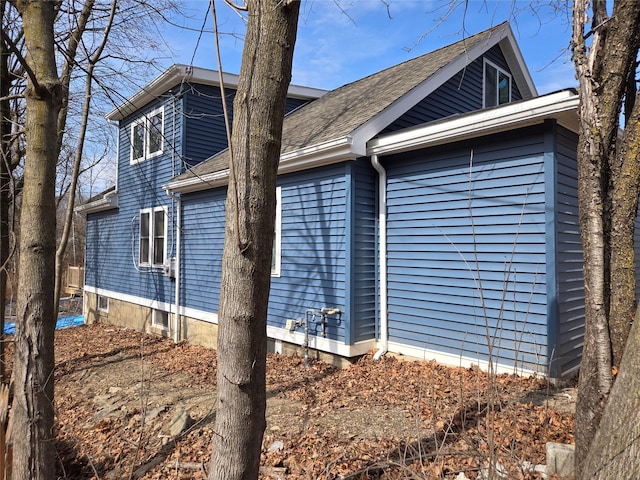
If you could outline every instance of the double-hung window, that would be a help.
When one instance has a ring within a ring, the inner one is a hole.
[[[165,260],[167,240],[167,220],[166,209],[163,207],[154,207],[156,208],[145,209],[140,212],[139,258],[139,264],[142,266],[162,266]]]
[[[161,108],[151,112],[135,122],[131,124],[131,150],[130,163],[137,163],[161,154],[163,150],[163,143],[164,133],[163,129],[164,123],[164,110]]]
[[[484,108],[505,104],[511,102],[511,75],[492,63],[485,59],[484,64]]]

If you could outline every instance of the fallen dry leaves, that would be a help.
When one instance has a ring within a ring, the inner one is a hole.
[[[538,479],[522,465],[544,463],[545,442],[573,443],[574,419],[570,408],[554,408],[554,391],[541,379],[504,375],[492,377],[478,369],[448,368],[433,362],[410,362],[387,356],[375,363],[368,354],[350,367],[341,370],[316,360],[306,369],[301,358],[268,355],[268,415],[261,462],[263,479],[348,479],[453,478],[462,471],[472,480],[493,455],[507,471],[510,479]],[[216,355],[214,350],[142,334],[114,326],[94,325],[62,330],[56,333],[56,388],[58,475],[68,479],[104,479],[139,478],[152,479],[205,478],[214,426]],[[167,425],[180,407],[188,410],[195,424],[175,437],[167,433]]]

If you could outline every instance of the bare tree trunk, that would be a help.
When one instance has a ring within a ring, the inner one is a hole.
[[[600,421],[600,426],[593,440],[588,454],[582,467],[582,478],[594,480],[629,479],[640,479],[640,409],[638,405],[640,397],[640,309],[631,330],[620,368],[620,373],[611,391],[608,404]]]
[[[10,106],[8,98],[11,82],[9,71],[9,55],[8,48],[3,37],[0,41],[0,98],[6,98],[0,101],[0,383],[7,383],[5,364],[5,338],[4,334],[7,273],[6,266],[9,256],[9,203],[11,198],[9,190],[10,178],[9,164],[11,156],[10,150],[11,140]],[[6,10],[8,6],[5,0],[0,0],[0,13],[4,22]]]
[[[57,120],[63,92],[57,75],[54,46],[54,25],[56,4],[52,2],[17,0],[15,4],[22,18],[27,52],[28,85],[25,91],[27,117],[25,126],[26,138],[26,154],[21,215],[18,302],[18,321],[16,326],[14,371],[15,381],[12,417],[14,436],[13,470],[15,479],[55,479],[54,411],[53,404],[55,314],[53,304],[55,243],[56,239],[55,210],[55,169],[57,157]]]
[[[591,30],[585,31],[589,16],[587,0],[575,0],[573,8],[573,57],[579,82],[581,127],[578,148],[578,167],[580,224],[584,255],[585,301],[585,338],[580,374],[576,421],[576,469],[580,479],[582,465],[599,424],[626,342],[635,306],[635,282],[633,244],[634,224],[640,178],[638,174],[636,134],[626,135],[621,149],[616,148],[620,111],[625,94],[630,91],[628,85],[640,42],[640,3],[633,0],[619,0],[615,2],[612,17],[607,17],[606,2],[598,0],[592,3]]]
[[[232,165],[227,198],[226,228],[219,316],[217,389],[218,403],[209,480],[245,480],[258,478],[262,437],[265,429],[266,387],[266,319],[268,302],[275,212],[275,190],[280,151],[285,102],[290,80],[300,1],[252,0],[248,2],[248,23],[238,88],[234,105],[233,135],[231,145]]]
[[[79,136],[76,146],[68,195],[68,200],[65,215],[63,231],[56,253],[55,272],[54,306],[57,314],[62,286],[63,262],[71,230],[73,226],[73,217],[76,193],[89,117],[91,109],[92,89],[94,80],[93,75],[97,63],[100,59],[106,45],[116,12],[117,0],[112,0],[109,15],[109,19],[100,44],[97,50],[91,57],[86,68],[85,93]],[[85,27],[89,15],[84,12],[93,8],[93,1],[86,1],[82,14]],[[61,112],[58,119],[58,125],[60,126],[63,115]],[[62,143],[62,135],[60,134],[58,149]]]

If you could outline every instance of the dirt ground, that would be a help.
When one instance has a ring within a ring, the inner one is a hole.
[[[305,368],[301,358],[270,355],[268,359],[267,429],[264,435],[261,478],[287,479],[454,478],[461,472],[474,480],[493,453],[511,478],[541,478],[532,472],[532,465],[544,463],[545,442],[573,443],[575,389],[555,389],[540,379],[504,375],[490,377],[477,369],[447,368],[432,362],[413,362],[387,357],[375,363],[369,354],[347,369],[338,369],[318,361]],[[109,479],[140,478],[151,479],[206,478],[215,418],[216,353],[212,350],[143,334],[117,327],[99,324],[59,330],[56,337],[56,390],[58,473],[64,479]]]

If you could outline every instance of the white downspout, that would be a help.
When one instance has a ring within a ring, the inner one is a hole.
[[[174,194],[167,190],[167,195],[175,201],[177,210],[176,217],[176,235],[175,268],[174,272],[175,278],[175,295],[174,330],[173,334],[175,343],[179,342],[181,338],[180,307],[180,272],[181,230],[181,211],[182,213],[181,197]]]
[[[379,236],[380,302],[380,348],[374,355],[373,359],[378,360],[388,351],[388,316],[387,293],[387,221],[386,214],[387,210],[386,197],[386,172],[380,163],[377,155],[373,154],[371,157],[371,164],[378,173],[378,188],[379,200],[378,204],[379,216],[378,226]]]

